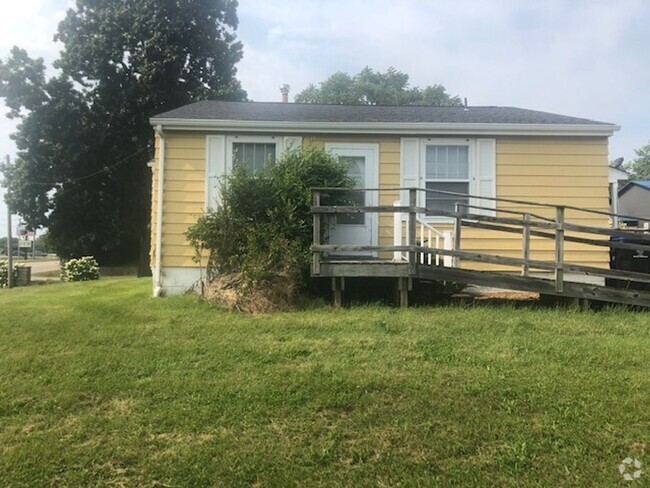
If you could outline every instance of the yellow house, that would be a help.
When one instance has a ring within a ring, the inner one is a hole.
[[[193,252],[183,233],[208,209],[218,205],[220,181],[237,165],[245,165],[253,170],[278,159],[288,147],[304,144],[319,146],[350,162],[350,172],[363,187],[386,189],[367,193],[365,205],[391,205],[407,197],[396,188],[413,187],[472,195],[465,202],[503,211],[533,211],[521,203],[487,200],[496,198],[581,207],[608,211],[608,138],[620,127],[608,123],[511,107],[346,106],[278,103],[202,101],[158,115],[150,119],[155,131],[155,158],[152,181],[151,256],[155,295],[182,293],[200,281],[200,267],[192,260]],[[393,215],[375,214],[339,223],[333,233],[334,241],[364,245],[393,245],[395,230]],[[521,238],[472,229],[463,235],[463,249],[496,253],[502,256],[521,256]],[[578,243],[566,243],[566,260],[586,266],[608,267],[608,248],[585,247]],[[552,243],[532,238],[531,259],[550,259],[554,252]],[[418,205],[453,210],[455,198],[430,198],[421,192]],[[574,221],[585,225],[607,227],[608,217],[600,214],[575,215]],[[442,232],[452,230],[452,220],[433,216],[427,223]]]

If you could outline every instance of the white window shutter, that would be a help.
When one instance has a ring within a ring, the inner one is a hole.
[[[212,136],[207,136],[206,145],[206,209],[215,209],[220,203],[220,189],[225,177],[228,173],[226,157],[226,139],[224,135],[216,135]]]
[[[284,137],[284,150],[287,150],[292,148],[297,149],[301,147],[302,145],[302,137],[298,136],[288,136]]]
[[[478,197],[477,205],[483,207],[495,209],[497,203],[493,200],[486,200],[479,197],[488,197],[492,198],[496,197],[496,139],[477,139],[477,169],[476,173],[477,177],[476,193]],[[495,213],[488,210],[482,210],[476,209],[477,213],[492,215]]]
[[[400,162],[401,186],[405,188],[420,188],[420,142],[419,138],[401,138]],[[401,204],[405,206],[409,204],[409,192],[405,190],[400,193]],[[422,200],[421,195],[418,195],[418,200]]]

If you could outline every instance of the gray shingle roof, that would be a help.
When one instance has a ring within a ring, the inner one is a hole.
[[[260,102],[201,101],[156,115],[153,119],[163,118],[168,119],[260,121],[297,122],[339,122],[422,123],[528,124],[609,125],[613,124],[586,119],[519,108],[486,106],[453,107],[406,106],[330,105]]]

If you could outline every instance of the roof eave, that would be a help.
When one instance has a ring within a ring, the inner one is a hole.
[[[620,130],[620,126],[607,124],[514,124],[492,123],[435,123],[413,122],[317,122],[277,121],[255,121],[212,119],[190,119],[154,117],[149,120],[152,125],[162,125],[164,129],[188,131],[196,130],[233,132],[242,131],[295,133],[381,134],[429,134],[433,133],[448,135],[458,134],[511,135],[611,136],[616,131]]]

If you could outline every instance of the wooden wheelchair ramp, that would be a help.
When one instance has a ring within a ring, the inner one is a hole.
[[[373,206],[346,205],[344,196],[349,190],[330,188],[313,189],[313,215],[312,277],[331,278],[335,304],[341,306],[346,278],[393,278],[397,280],[401,305],[406,307],[413,280],[426,280],[474,285],[646,307],[650,307],[650,274],[585,265],[565,260],[565,243],[578,243],[584,248],[617,249],[631,250],[642,258],[650,254],[650,235],[647,230],[595,227],[573,222],[566,218],[568,210],[573,215],[583,214],[646,220],[650,217],[634,217],[571,206],[562,206],[508,199],[479,197],[449,192],[411,188],[375,189],[354,189],[358,191],[388,192],[408,194],[408,203],[397,202],[393,205]],[[394,215],[393,245],[336,244],[327,242],[327,230],[336,214],[387,213]],[[516,234],[521,243],[519,257],[463,250],[463,235],[466,228],[482,229],[491,235]],[[418,192],[441,194],[445,200],[456,199],[453,210],[418,206]],[[554,260],[531,259],[531,237],[541,241],[552,241]],[[437,217],[446,218],[450,231],[440,231],[429,225]],[[490,267],[508,267],[509,272],[489,270]],[[472,269],[473,263],[481,263],[487,270]],[[339,204],[323,204],[326,198]],[[616,287],[605,285],[616,282]]]

